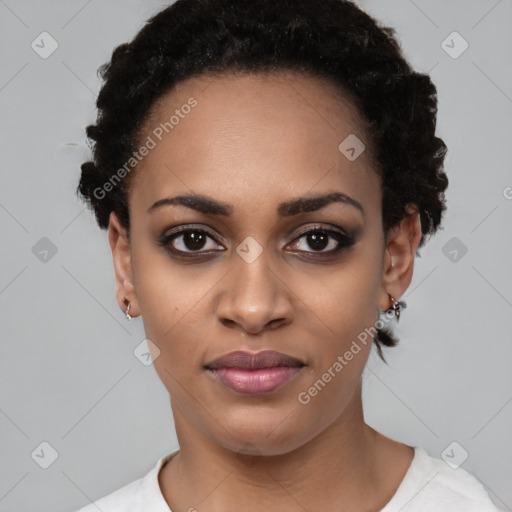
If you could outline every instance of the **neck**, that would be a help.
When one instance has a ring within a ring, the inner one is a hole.
[[[173,411],[180,448],[180,453],[171,459],[160,473],[160,484],[164,496],[173,510],[192,510],[196,507],[204,511],[230,510],[241,508],[248,510],[261,510],[278,509],[284,512],[298,509],[298,504],[306,510],[380,510],[391,497],[397,486],[396,480],[385,484],[378,467],[384,452],[376,450],[385,438],[366,424],[363,415],[360,384],[343,413],[326,429],[307,443],[285,454],[268,456],[242,456],[212,440],[190,424],[174,403]],[[408,463],[399,470],[400,480],[407,468]]]

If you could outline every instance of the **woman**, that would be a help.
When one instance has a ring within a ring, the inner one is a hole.
[[[386,437],[364,422],[361,395],[361,377],[373,343],[384,360],[381,347],[396,345],[390,322],[398,320],[405,304],[399,300],[411,282],[416,252],[441,224],[448,181],[443,169],[446,146],[436,135],[437,91],[427,75],[415,73],[404,59],[392,29],[381,26],[349,1],[179,0],[149,20],[131,43],[118,46],[101,74],[105,81],[98,98],[98,121],[86,131],[93,144],[93,161],[83,164],[79,190],[96,215],[100,228],[107,229],[115,268],[117,300],[127,319],[141,316],[156,371],[169,392],[180,450],[162,457],[146,476],[85,507],[82,511],[208,511],[245,510],[414,511],[497,511],[482,486],[462,468],[454,469],[423,450]]]

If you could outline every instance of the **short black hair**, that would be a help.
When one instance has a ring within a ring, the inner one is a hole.
[[[130,224],[127,195],[133,172],[104,194],[104,186],[131,158],[139,143],[141,129],[155,103],[178,82],[201,75],[240,72],[252,73],[293,70],[328,79],[355,104],[368,130],[371,152],[378,164],[376,170],[381,177],[383,229],[385,233],[405,217],[407,204],[416,204],[420,212],[422,235],[419,247],[424,246],[425,238],[437,230],[446,207],[444,194],[449,182],[442,166],[448,148],[436,134],[437,91],[428,74],[415,72],[404,58],[394,29],[383,25],[348,0],[178,0],[148,20],[132,41],[116,47],[109,62],[98,68],[104,82],[97,99],[98,116],[95,124],[86,128],[93,154],[92,159],[81,166],[81,176],[77,191],[94,212],[100,229],[107,229],[110,213],[114,212],[128,232]],[[377,329],[374,339],[380,357],[384,360],[380,345],[395,346],[398,341],[388,328]]]

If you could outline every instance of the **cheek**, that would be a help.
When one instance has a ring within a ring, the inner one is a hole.
[[[153,362],[154,368],[165,387],[172,398],[182,404],[190,401],[192,397],[198,399],[202,395],[195,390],[197,379],[202,374],[203,354],[203,344],[207,333],[198,324],[190,313],[183,318],[186,312],[176,307],[170,308],[175,314],[174,319],[170,320],[171,315],[157,316],[152,316],[148,319],[144,319],[144,327],[147,337],[159,347],[159,355]]]
[[[204,306],[205,301],[216,282],[215,275],[199,266],[177,264],[165,253],[165,249],[152,247],[149,243],[140,243],[134,250],[134,263],[135,289],[141,313],[148,336],[152,335],[159,343],[165,346],[175,338],[181,323],[189,324],[194,321],[194,317]]]
[[[355,294],[348,293],[349,289],[340,292],[332,301],[323,321],[329,326],[328,336],[317,337],[314,355],[314,362],[297,398],[307,418],[314,418],[315,427],[319,432],[335,420],[350,402],[359,384],[372,347],[375,322],[377,318],[375,291],[369,286],[366,290],[360,290]]]
[[[173,377],[181,381],[187,367],[190,373],[192,362],[197,363],[199,369],[201,341],[208,335],[203,326],[207,313],[203,310],[208,287],[204,279],[194,278],[159,257],[146,258],[141,265],[134,264],[134,270],[136,277],[136,293],[146,336],[157,346],[160,352],[154,363],[155,369],[168,388],[173,386]]]
[[[370,324],[375,322],[378,309],[378,301],[381,281],[380,264],[376,254],[367,254],[363,251],[359,251],[342,264],[331,268],[328,272],[315,270],[315,274],[309,274],[306,279],[301,279],[298,283],[296,293],[324,324],[332,334],[342,339],[346,339],[357,334]]]
[[[307,381],[309,387],[302,389],[307,395],[306,400],[311,399],[309,403],[318,415],[328,418],[349,400],[359,381],[370,353],[373,339],[375,323],[378,317],[378,301],[381,276],[377,251],[362,251],[342,265],[329,273],[328,279],[308,279],[303,290],[304,301],[308,306],[304,312],[321,320],[315,324],[322,332],[311,333],[312,337],[316,337],[316,345],[314,353],[314,363]]]

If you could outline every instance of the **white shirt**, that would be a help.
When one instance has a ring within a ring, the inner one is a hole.
[[[411,464],[395,494],[380,512],[451,512],[500,512],[490,499],[484,488],[477,480],[461,467],[453,469],[441,459],[433,458],[421,447],[414,447],[415,453]],[[126,485],[76,512],[139,512],[172,512],[162,494],[158,480],[159,471],[171,457],[179,452],[177,450],[160,458],[156,464],[145,476]]]

